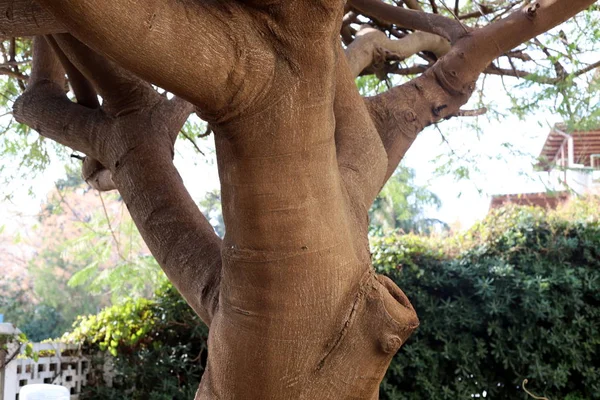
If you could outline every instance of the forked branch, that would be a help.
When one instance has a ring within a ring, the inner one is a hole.
[[[15,101],[13,113],[18,122],[27,124],[44,136],[84,153],[89,154],[95,154],[94,144],[99,133],[107,129],[107,122],[103,115],[99,112],[71,102],[67,97],[65,91],[65,73],[62,66],[43,37],[37,37],[34,41],[33,49],[34,57],[30,81],[27,90]]]
[[[248,17],[239,11],[234,2],[221,3],[169,1],[161,2],[132,2],[128,0],[115,0],[99,2],[91,0],[40,0],[38,1],[62,21],[70,32],[97,52],[117,60],[121,66],[147,81],[167,89],[193,103],[200,108],[207,119],[218,118],[239,90],[240,81],[232,80],[237,64],[245,60],[245,56],[241,56],[238,37],[231,33],[243,31],[239,25],[247,23]],[[184,57],[171,57],[173,53],[187,55]]]

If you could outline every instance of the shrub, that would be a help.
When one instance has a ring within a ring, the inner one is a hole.
[[[374,247],[377,268],[391,277],[407,292],[421,320],[421,325],[403,349],[395,358],[381,387],[381,397],[385,399],[466,399],[478,394],[494,399],[524,399],[528,397],[521,387],[522,380],[529,379],[527,389],[538,395],[543,394],[552,399],[577,398],[599,399],[600,394],[600,224],[597,218],[569,220],[563,216],[577,214],[563,210],[548,215],[543,209],[518,207],[494,211],[481,223],[459,238],[441,254],[424,239],[408,236],[377,240]]]
[[[82,343],[88,352],[93,353],[97,351],[109,353],[113,356],[113,370],[115,374],[111,388],[107,386],[100,373],[95,374],[96,381],[87,387],[80,399],[105,400],[113,399],[126,400],[188,400],[193,398],[199,383],[206,357],[206,343],[208,330],[176,291],[169,283],[156,292],[154,300],[139,299],[135,300],[129,299],[122,304],[105,309],[97,315],[81,318],[74,326],[74,331],[63,336],[64,340]],[[105,361],[101,357],[100,364]]]

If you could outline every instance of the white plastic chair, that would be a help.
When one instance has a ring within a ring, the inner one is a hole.
[[[66,387],[57,385],[45,384],[33,384],[22,387],[19,393],[19,400],[70,400],[70,392]]]

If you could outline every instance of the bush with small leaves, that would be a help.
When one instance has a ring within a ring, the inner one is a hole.
[[[599,199],[575,201],[567,208],[552,213],[538,208],[516,207],[494,211],[466,234],[443,243],[413,236],[402,236],[374,241],[374,255],[378,269],[387,274],[406,290],[421,320],[421,325],[393,361],[381,388],[381,397],[385,399],[469,399],[476,395],[497,399],[529,399],[521,386],[524,379],[528,379],[527,389],[532,393],[553,399],[600,399],[600,224],[597,212],[600,207]],[[583,212],[586,208],[596,213]]]
[[[206,356],[206,343],[208,330],[176,291],[169,283],[157,291],[154,299],[128,299],[120,305],[108,308],[96,315],[81,318],[75,325],[73,332],[66,334],[62,340],[83,343],[87,350],[92,353],[99,351],[111,355],[115,374],[112,387],[107,387],[100,372],[95,374],[90,386],[85,388],[82,399],[105,400],[113,399],[126,400],[188,400],[193,398],[202,374]],[[100,368],[106,357],[102,357],[98,360]],[[190,354],[195,354],[196,358],[189,358]]]

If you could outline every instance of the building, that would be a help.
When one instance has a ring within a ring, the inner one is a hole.
[[[566,134],[564,125],[556,124],[548,135],[541,151],[536,169],[547,173],[548,192],[501,195],[493,195],[490,208],[497,208],[507,204],[530,205],[553,209],[573,195],[600,194],[600,130],[584,131],[577,131]]]

